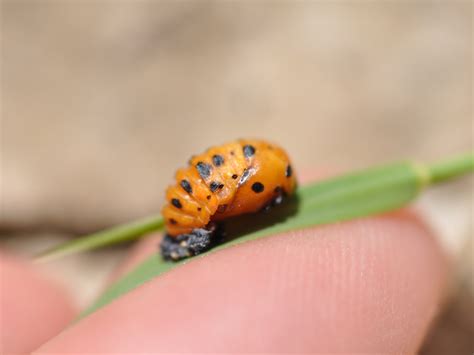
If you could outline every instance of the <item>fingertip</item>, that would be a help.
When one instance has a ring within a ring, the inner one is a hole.
[[[62,330],[75,316],[76,311],[70,298],[61,286],[46,277],[37,269],[27,261],[2,253],[0,257],[0,265],[2,286],[1,309],[1,336],[2,354],[16,354],[29,353]]]
[[[427,227],[411,214],[392,214],[384,216],[291,232],[247,243],[196,259],[142,286],[86,319],[47,345],[45,351],[221,351],[386,352],[414,352],[418,349],[431,321],[438,310],[446,277],[446,260]],[[103,335],[99,338],[93,336],[98,330]]]
[[[162,237],[162,233],[154,233],[141,239],[133,246],[132,250],[128,253],[123,262],[113,273],[109,279],[107,283],[111,284],[118,280],[127,274],[134,269],[145,260],[149,257],[153,255],[158,253],[159,249],[159,244]]]

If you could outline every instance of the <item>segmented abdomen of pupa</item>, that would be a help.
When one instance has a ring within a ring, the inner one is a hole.
[[[210,221],[217,221],[240,214],[256,212],[261,209],[273,199],[282,194],[290,195],[294,190],[296,181],[287,155],[280,147],[262,140],[241,140],[223,145],[210,148],[205,153],[191,157],[188,167],[178,170],[175,176],[176,183],[168,188],[166,192],[166,199],[167,203],[162,210],[166,225],[167,233],[172,236],[189,233],[196,228],[204,228]]]

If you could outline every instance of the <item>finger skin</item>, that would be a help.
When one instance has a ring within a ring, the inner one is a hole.
[[[1,354],[24,354],[29,353],[58,333],[72,320],[76,313],[69,297],[62,288],[40,274],[40,272],[27,262],[1,253],[0,258],[1,282],[1,320],[0,327],[1,343]]]
[[[107,281],[107,286],[112,284],[130,272],[140,264],[151,255],[157,255],[159,252],[159,246],[162,236],[160,233],[155,233],[151,235],[144,238],[134,245],[131,251],[127,256],[124,261],[112,274]]]
[[[174,270],[145,284],[83,320],[57,337],[40,349],[37,353],[56,352],[351,352],[407,353],[417,350],[439,306],[446,274],[445,259],[425,226],[413,216],[403,213],[296,231],[258,240],[216,252],[202,258],[197,258]]]

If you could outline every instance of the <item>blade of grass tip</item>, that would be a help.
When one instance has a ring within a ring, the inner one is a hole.
[[[444,160],[438,163],[435,163],[429,166],[428,167],[430,178],[430,183],[437,183],[460,176],[461,175],[468,172],[473,171],[474,167],[474,153],[468,153],[456,157],[451,159]]]
[[[412,163],[399,163],[379,168],[373,168],[357,173],[353,173],[305,186],[298,191],[300,209],[283,223],[274,225],[240,237],[196,257],[203,257],[207,254],[233,245],[289,230],[312,226],[366,216],[399,208],[413,200],[424,187],[474,171],[474,159],[472,153],[431,165],[427,165]],[[106,290],[98,300],[80,316],[84,317],[138,286],[172,269],[189,261],[189,259],[176,263],[164,262],[157,253],[149,258]]]
[[[44,262],[53,260],[64,256],[94,249],[136,239],[141,236],[153,231],[157,231],[163,229],[164,224],[162,216],[152,216],[118,226],[81,237],[77,238],[52,248],[38,255],[34,260],[37,262]]]

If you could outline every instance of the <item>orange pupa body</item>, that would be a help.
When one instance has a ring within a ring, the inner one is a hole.
[[[194,156],[190,159],[188,167],[178,170],[175,176],[176,183],[168,188],[166,192],[166,204],[162,210],[168,236],[173,239],[191,233],[195,230],[204,229],[213,222],[220,221],[232,216],[257,212],[274,203],[279,203],[283,196],[291,195],[295,191],[296,181],[289,158],[285,151],[278,146],[263,140],[247,140],[243,139],[211,148],[204,153]]]

